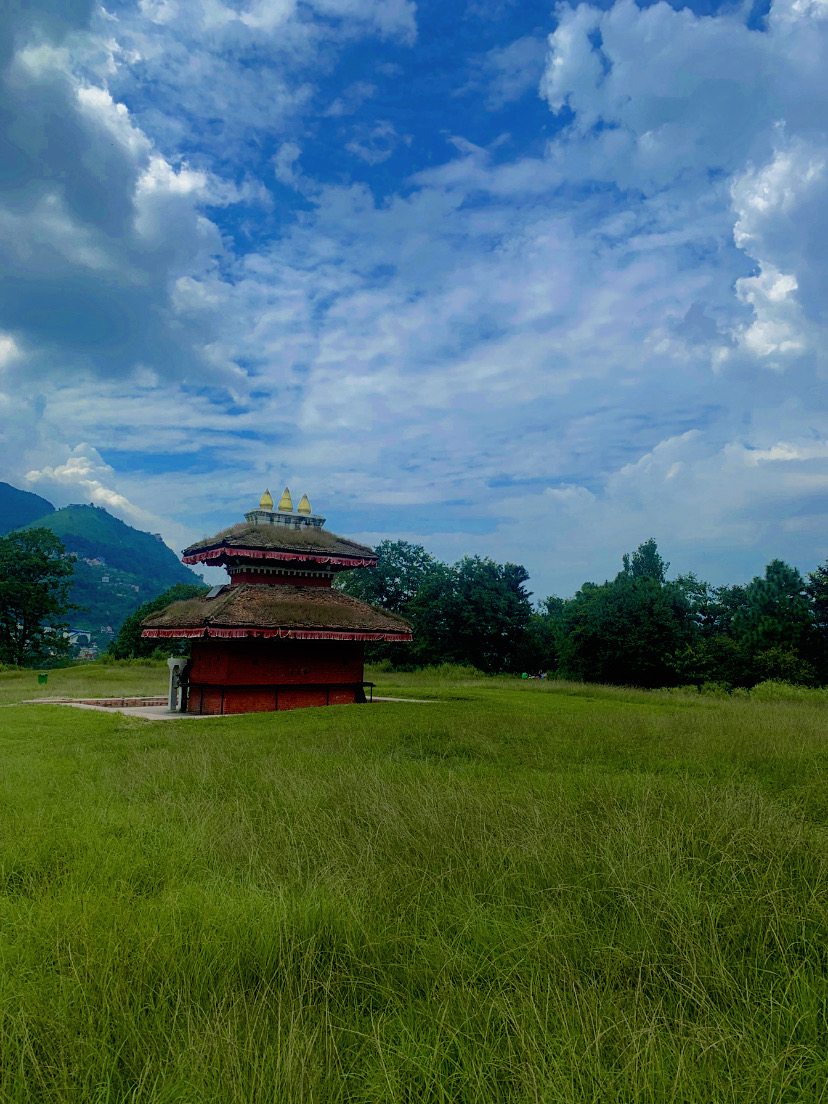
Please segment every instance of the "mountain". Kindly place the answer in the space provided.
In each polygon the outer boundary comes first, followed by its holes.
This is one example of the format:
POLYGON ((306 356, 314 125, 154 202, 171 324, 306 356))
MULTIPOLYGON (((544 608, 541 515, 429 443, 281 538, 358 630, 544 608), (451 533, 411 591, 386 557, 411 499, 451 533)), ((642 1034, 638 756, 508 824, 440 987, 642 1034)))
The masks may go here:
POLYGON ((36 494, 18 489, 5 482, 0 482, 0 536, 15 529, 23 527, 35 520, 53 512, 55 507, 44 498, 36 494))
POLYGON ((109 630, 116 632, 125 618, 141 604, 153 598, 175 583, 202 584, 201 577, 182 564, 172 550, 157 536, 131 527, 101 508, 90 505, 71 505, 34 520, 21 528, 47 527, 59 537, 68 553, 75 555, 75 571, 71 601, 84 608, 70 613, 72 627, 91 630, 100 645, 110 638, 109 630))

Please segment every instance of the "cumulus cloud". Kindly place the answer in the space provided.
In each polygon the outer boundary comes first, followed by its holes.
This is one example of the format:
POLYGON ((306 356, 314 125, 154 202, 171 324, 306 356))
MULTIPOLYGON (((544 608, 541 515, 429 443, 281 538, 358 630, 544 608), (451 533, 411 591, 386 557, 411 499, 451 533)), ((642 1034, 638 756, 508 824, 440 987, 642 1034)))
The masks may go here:
MULTIPOLYGON (((219 526, 270 483, 299 481, 339 530, 416 538, 449 559, 473 551, 526 562, 539 594, 615 573, 621 553, 654 533, 676 568, 700 567, 721 582, 761 570, 760 556, 787 555, 807 567, 821 558, 817 535, 825 523, 827 417, 817 376, 825 341, 826 96, 823 7, 776 2, 763 31, 751 30, 736 10, 710 16, 620 0, 608 9, 560 6, 541 82, 552 136, 510 157, 506 144, 458 135, 447 144, 398 146, 405 122, 347 117, 375 86, 349 78, 340 96, 319 95, 316 80, 340 41, 367 34, 413 42, 413 4, 339 1, 311 5, 145 0, 139 9, 122 9, 84 54, 18 36, 6 75, 12 95, 30 100, 30 131, 54 110, 89 156, 66 173, 67 145, 38 167, 21 208, 0 179, 0 236, 33 295, 0 319, 1 382, 38 350, 57 350, 76 370, 55 372, 47 400, 24 409, 11 387, 1 397, 31 440, 26 469, 44 489, 84 488, 174 518, 185 500, 194 537, 219 526), (265 176, 294 190, 291 214, 230 170, 238 151, 262 148, 265 176), (299 122, 317 96, 320 114, 352 154, 324 167, 299 122), (389 178, 406 153, 418 167, 380 197, 347 173, 389 178), (213 205, 247 204, 239 218, 205 217, 213 205), (60 280, 61 295, 50 298, 46 272, 60 280)), ((485 54, 464 99, 498 111, 516 102, 543 64, 538 38, 512 38, 485 54)))
POLYGON ((821 418, 821 441, 802 441, 801 414, 789 409, 784 419, 800 440, 780 441, 765 448, 752 448, 737 440, 715 447, 702 431, 692 430, 664 440, 642 456, 610 473, 595 491, 576 483, 501 493, 488 509, 494 529, 477 535, 461 529, 436 533, 410 528, 405 536, 450 559, 475 551, 531 565, 535 594, 570 594, 585 581, 601 582, 621 569, 621 555, 653 535, 674 573, 693 570, 717 584, 745 581, 784 548, 783 554, 810 570, 821 558, 818 543, 828 521, 828 420, 821 418))
MULTIPOLYGON (((108 14, 92 2, 39 0, 7 17, 0 47, 0 90, 7 104, 0 125, 0 328, 25 354, 26 372, 113 375, 150 369, 162 377, 207 378, 238 391, 245 383, 216 311, 196 311, 196 296, 182 294, 182 288, 210 287, 209 300, 220 299, 228 248, 205 208, 240 203, 269 207, 268 190, 253 180, 228 179, 210 170, 196 147, 190 161, 178 151, 197 136, 190 125, 211 115, 243 130, 272 129, 307 104, 313 88, 295 72, 311 63, 324 41, 369 33, 411 42, 416 32, 411 0, 314 0, 309 10, 292 2, 225 4, 211 0, 152 0, 108 14), (131 111, 117 96, 131 94, 131 111)), ((388 156, 397 138, 381 125, 361 137, 358 153, 374 163, 388 156)), ((287 140, 275 162, 276 176, 293 184, 298 146, 287 140)), ((370 95, 370 84, 359 81, 353 95, 370 95)))
POLYGON ((766 30, 748 29, 740 12, 701 16, 660 3, 641 10, 630 0, 619 0, 606 12, 586 4, 558 8, 559 26, 549 39, 550 53, 540 89, 554 112, 572 111, 572 121, 550 152, 571 176, 611 181, 650 197, 659 209, 681 197, 714 193, 717 176, 729 183, 734 240, 761 270, 736 282, 738 298, 753 310, 751 324, 733 323, 733 332, 748 353, 775 367, 807 351, 820 356, 824 343, 812 327, 824 323, 825 249, 828 180, 826 174, 828 91, 823 64, 828 44, 828 9, 823 5, 778 0, 770 6, 766 30))
POLYGON ((170 281, 181 272, 209 272, 222 248, 217 229, 198 209, 206 185, 202 174, 171 165, 153 149, 152 141, 136 126, 127 109, 102 88, 86 85, 72 70, 63 46, 41 41, 36 45, 23 41, 20 33, 15 51, 0 76, 7 108, 0 123, 3 168, 0 172, 0 326, 26 354, 27 371, 84 371, 96 374, 130 373, 138 364, 152 364, 164 374, 215 371, 203 349, 212 327, 191 328, 175 316, 169 296, 170 281))
POLYGON ((742 340, 759 356, 784 366, 784 360, 809 348, 824 369, 826 363, 824 339, 826 318, 825 291, 828 275, 825 243, 828 238, 828 145, 823 143, 828 133, 818 145, 799 138, 785 140, 784 136, 769 161, 760 168, 749 166, 732 183, 733 206, 736 216, 733 236, 737 245, 757 260, 760 274, 737 281, 737 294, 753 307, 754 321, 742 333, 742 340))
POLYGON ((154 522, 158 520, 154 515, 133 505, 126 497, 110 486, 115 474, 112 468, 104 463, 97 450, 83 442, 72 449, 62 463, 27 472, 25 478, 30 487, 38 486, 48 492, 55 490, 72 492, 76 490, 95 505, 104 507, 120 516, 127 515, 128 519, 141 523, 154 522))

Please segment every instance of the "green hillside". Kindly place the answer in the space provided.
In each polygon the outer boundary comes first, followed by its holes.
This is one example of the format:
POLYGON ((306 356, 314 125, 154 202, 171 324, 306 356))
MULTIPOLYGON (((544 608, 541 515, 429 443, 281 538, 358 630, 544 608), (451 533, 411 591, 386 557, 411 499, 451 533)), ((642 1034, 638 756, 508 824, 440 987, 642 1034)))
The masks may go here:
POLYGON ((114 635, 127 616, 150 597, 144 581, 134 574, 101 565, 89 565, 79 558, 76 562, 71 598, 72 602, 81 608, 69 613, 71 627, 90 630, 99 644, 105 645, 111 637, 108 628, 114 635))
POLYGON ((201 577, 183 565, 175 554, 158 536, 131 527, 99 507, 75 504, 31 521, 25 528, 47 527, 60 538, 67 551, 77 555, 71 601, 83 608, 72 613, 69 618, 74 627, 92 630, 100 644, 109 638, 101 631, 107 626, 116 632, 125 618, 139 606, 176 583, 202 583, 201 577))
POLYGON ((36 519, 44 517, 54 511, 53 505, 47 500, 39 495, 24 491, 4 482, 0 482, 0 536, 11 531, 26 526, 36 519))

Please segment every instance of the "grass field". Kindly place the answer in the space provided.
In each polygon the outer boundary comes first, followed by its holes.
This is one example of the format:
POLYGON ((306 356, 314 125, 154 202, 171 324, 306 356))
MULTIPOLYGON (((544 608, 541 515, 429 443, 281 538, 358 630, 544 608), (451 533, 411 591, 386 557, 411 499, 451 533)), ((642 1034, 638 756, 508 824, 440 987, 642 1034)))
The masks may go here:
POLYGON ((376 676, 383 693, 433 698, 429 705, 390 703, 229 718, 156 722, 50 706, 9 704, 28 696, 164 693, 165 667, 91 667, 51 672, 45 688, 30 673, 0 675, 0 1099, 6 1102, 372 1102, 779 1102, 828 1101, 828 706, 821 700, 779 703, 671 695, 509 680, 432 681, 423 676, 376 676))

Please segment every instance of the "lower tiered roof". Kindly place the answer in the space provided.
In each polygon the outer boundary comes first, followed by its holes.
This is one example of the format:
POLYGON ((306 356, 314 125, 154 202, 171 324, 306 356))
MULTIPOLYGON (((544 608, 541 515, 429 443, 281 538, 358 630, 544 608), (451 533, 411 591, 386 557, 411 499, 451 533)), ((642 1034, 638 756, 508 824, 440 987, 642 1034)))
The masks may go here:
POLYGON ((333 588, 239 584, 226 586, 215 598, 201 597, 175 602, 158 612, 150 615, 142 622, 142 637, 177 639, 206 637, 223 638, 272 637, 303 639, 322 639, 411 641, 412 625, 397 615, 377 608, 333 588))

